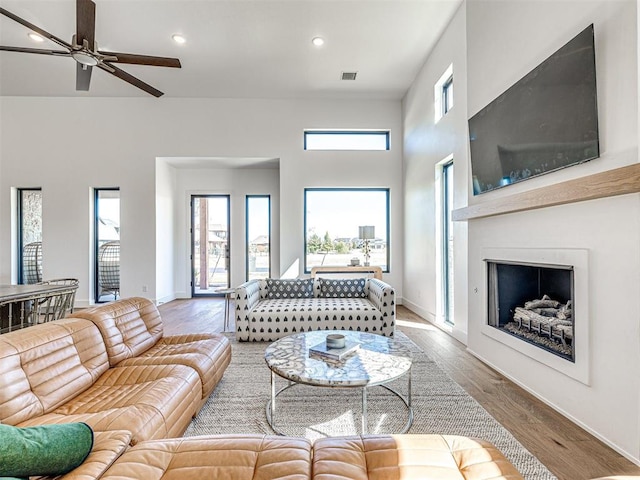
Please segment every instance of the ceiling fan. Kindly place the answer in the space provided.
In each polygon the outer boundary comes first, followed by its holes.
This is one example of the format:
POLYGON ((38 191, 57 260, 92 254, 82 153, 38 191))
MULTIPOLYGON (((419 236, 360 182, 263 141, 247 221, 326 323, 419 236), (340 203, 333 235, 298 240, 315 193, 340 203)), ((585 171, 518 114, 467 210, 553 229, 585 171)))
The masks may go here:
POLYGON ((97 67, 131 84, 156 97, 160 97, 164 93, 114 65, 114 63, 130 64, 182 68, 179 59, 173 58, 141 55, 99 50, 95 38, 95 3, 91 0, 76 0, 76 31, 70 44, 23 19, 3 8, 0 9, 1 14, 23 25, 39 35, 50 40, 66 49, 64 50, 53 50, 4 46, 0 46, 0 50, 7 51, 37 54, 67 57, 71 57, 77 62, 76 69, 76 91, 88 91, 93 67, 97 67))

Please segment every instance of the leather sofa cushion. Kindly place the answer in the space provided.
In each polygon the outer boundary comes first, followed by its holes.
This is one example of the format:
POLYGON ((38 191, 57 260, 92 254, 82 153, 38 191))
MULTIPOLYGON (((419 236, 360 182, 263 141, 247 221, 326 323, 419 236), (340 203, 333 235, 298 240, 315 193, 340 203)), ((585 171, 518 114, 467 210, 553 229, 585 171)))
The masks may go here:
POLYGON ((96 431, 119 430, 129 430, 132 435, 132 444, 143 440, 169 437, 182 435, 196 411, 201 398, 201 384, 198 374, 192 369, 182 365, 158 365, 156 366, 134 366, 113 368, 108 370, 87 390, 50 413, 23 422, 18 426, 28 426, 52 423, 83 422, 88 424, 96 431))
POLYGON ((459 436, 435 435, 396 435, 339 437, 319 439, 314 443, 313 480, 407 480, 432 478, 470 480, 522 480, 522 477, 511 463, 490 443, 482 440, 459 436))
POLYGON ((54 322, 38 325, 17 331, 0 335, 0 422, 15 425, 35 417, 55 410, 91 387, 94 382, 108 370, 109 366, 105 348, 100 332, 91 322, 80 319, 65 319, 54 322))
POLYGON ((284 477, 288 480, 308 480, 311 475, 311 444, 307 439, 256 435, 225 435, 194 437, 144 442, 137 445, 124 454, 105 474, 100 480, 134 480, 187 479, 192 480, 209 479, 244 480, 271 480, 284 477))
MULTIPOLYGON (((56 480, 84 480, 97 479, 126 451, 129 446, 131 438, 130 432, 126 431, 110 431, 106 432, 94 432, 94 443, 93 448, 87 459, 78 467, 67 474, 56 478, 56 480)), ((49 480, 51 477, 38 478, 38 480, 49 480)))
POLYGON ((108 355, 110 365, 114 366, 123 360, 140 355, 155 345, 163 337, 163 323, 157 308, 150 300, 140 297, 133 297, 90 308, 80 310, 70 316, 74 318, 82 318, 92 321, 101 331, 108 355))
POLYGON ((202 383, 202 399, 207 398, 221 379, 231 359, 231 346, 229 340, 221 334, 188 334, 166 337, 162 338, 158 343, 139 356, 123 360, 117 366, 172 364, 179 364, 189 366, 197 371, 202 383))
POLYGON ((198 371, 202 384, 202 399, 207 398, 221 379, 223 374, 231 359, 231 349, 229 340, 222 335, 203 333, 163 337, 163 323, 155 304, 146 298, 133 297, 88 309, 81 310, 74 314, 73 318, 84 318, 94 323, 103 335, 111 366, 179 364, 188 366, 198 371))

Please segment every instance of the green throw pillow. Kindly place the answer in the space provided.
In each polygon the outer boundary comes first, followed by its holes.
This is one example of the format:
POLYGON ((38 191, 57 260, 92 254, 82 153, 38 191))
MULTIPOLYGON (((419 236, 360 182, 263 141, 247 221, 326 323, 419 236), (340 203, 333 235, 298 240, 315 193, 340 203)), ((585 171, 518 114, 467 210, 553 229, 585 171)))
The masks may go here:
POLYGON ((56 476, 66 473, 83 463, 91 451, 93 444, 93 431, 86 423, 68 423, 23 428, 0 424, 0 477, 56 476))

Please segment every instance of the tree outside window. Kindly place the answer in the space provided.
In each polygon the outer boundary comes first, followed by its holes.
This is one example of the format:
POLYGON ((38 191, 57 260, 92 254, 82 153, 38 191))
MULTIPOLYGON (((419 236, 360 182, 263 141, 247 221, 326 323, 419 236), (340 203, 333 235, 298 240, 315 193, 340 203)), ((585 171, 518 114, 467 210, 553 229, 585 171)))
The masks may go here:
POLYGON ((388 271, 389 259, 388 239, 389 235, 389 189, 379 188, 307 188, 305 192, 305 271, 309 272, 313 266, 347 266, 356 260, 363 266, 365 258, 365 242, 359 238, 359 226, 370 225, 375 226, 375 238, 369 241, 370 261, 371 266, 380 266, 384 271, 388 271))

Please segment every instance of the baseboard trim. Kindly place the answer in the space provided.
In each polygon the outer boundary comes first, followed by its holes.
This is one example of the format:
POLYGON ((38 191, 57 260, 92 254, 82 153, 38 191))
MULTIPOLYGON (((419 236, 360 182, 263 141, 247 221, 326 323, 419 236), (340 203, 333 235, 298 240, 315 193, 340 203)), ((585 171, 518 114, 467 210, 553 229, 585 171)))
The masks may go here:
POLYGON ((466 351, 482 362, 498 372, 506 378, 526 391, 574 423, 579 426, 599 440, 635 464, 640 466, 640 458, 638 458, 621 447, 600 434, 596 431, 546 398, 504 371, 478 353, 467 347, 466 351))
POLYGON ((438 328, 462 343, 466 346, 467 344, 467 334, 453 326, 437 320, 436 316, 433 313, 429 312, 418 305, 408 300, 404 299, 403 306, 429 323, 438 328))
POLYGON ((177 298, 175 294, 171 294, 157 299, 155 300, 155 304, 158 305, 164 304, 176 299, 177 298))

